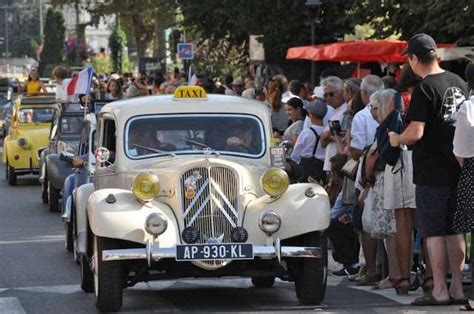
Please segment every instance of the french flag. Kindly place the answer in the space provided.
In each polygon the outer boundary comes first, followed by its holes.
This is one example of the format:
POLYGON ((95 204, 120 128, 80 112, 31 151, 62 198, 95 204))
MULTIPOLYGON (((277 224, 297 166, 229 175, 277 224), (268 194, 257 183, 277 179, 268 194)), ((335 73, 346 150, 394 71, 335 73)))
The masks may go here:
POLYGON ((73 76, 70 81, 67 87, 67 92, 70 97, 70 95, 79 94, 87 94, 90 92, 90 88, 93 72, 93 71, 92 67, 88 67, 73 76))

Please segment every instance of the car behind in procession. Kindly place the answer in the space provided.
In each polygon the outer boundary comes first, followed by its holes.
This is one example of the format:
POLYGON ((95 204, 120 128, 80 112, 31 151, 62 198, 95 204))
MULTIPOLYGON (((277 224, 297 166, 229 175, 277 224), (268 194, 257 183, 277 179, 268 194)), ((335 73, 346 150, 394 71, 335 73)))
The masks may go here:
POLYGON ((49 146, 40 153, 40 180, 42 187, 42 201, 49 204, 49 210, 53 212, 59 211, 61 193, 65 178, 72 173, 71 167, 65 163, 59 160, 59 154, 64 151, 76 154, 78 150, 80 136, 84 118, 84 112, 79 110, 75 111, 65 110, 63 105, 59 104, 55 106, 53 118, 53 123, 50 130, 49 137, 49 146))
POLYGON ((9 129, 9 134, 5 137, 3 145, 3 161, 6 165, 6 177, 10 185, 17 185, 17 176, 28 174, 39 174, 39 158, 41 153, 48 145, 48 135, 52 120, 55 101, 54 97, 42 96, 37 97, 18 97, 15 102, 12 112, 11 125, 9 129))
POLYGON ((252 283, 257 287, 271 287, 276 277, 288 281, 294 281, 298 299, 303 304, 320 304, 326 289, 327 253, 325 231, 329 224, 329 201, 326 193, 320 185, 311 183, 289 184, 289 178, 284 170, 272 166, 270 144, 272 129, 269 109, 264 104, 233 96, 207 95, 202 88, 196 87, 179 87, 174 95, 149 97, 116 102, 106 105, 98 115, 97 162, 93 182, 83 185, 77 189, 74 211, 77 218, 77 244, 81 267, 81 287, 85 292, 95 292, 97 309, 101 311, 117 311, 122 305, 123 289, 142 281, 189 277, 243 276, 252 278, 252 283))

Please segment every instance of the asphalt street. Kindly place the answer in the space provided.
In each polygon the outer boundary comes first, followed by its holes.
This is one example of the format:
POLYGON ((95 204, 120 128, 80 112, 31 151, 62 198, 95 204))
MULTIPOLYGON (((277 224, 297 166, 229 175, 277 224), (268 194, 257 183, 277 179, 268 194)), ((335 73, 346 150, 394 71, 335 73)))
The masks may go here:
MULTIPOLYGON (((79 267, 73 262, 72 254, 65 251, 63 237, 63 226, 59 214, 49 212, 46 205, 42 204, 40 197, 40 187, 36 176, 19 177, 18 186, 10 187, 5 180, 5 166, 0 164, 0 313, 96 313, 93 294, 82 293, 79 285, 80 281, 79 267)), ((371 291, 369 287, 356 287, 351 283, 338 277, 329 276, 327 293, 323 305, 315 307, 302 306, 298 304, 292 283, 278 281, 273 288, 265 289, 253 288, 249 279, 234 278, 216 279, 192 279, 143 283, 125 290, 122 313, 198 312, 204 313, 217 312, 281 312, 382 313, 423 313, 427 312, 454 313, 459 312, 459 306, 416 308, 408 305, 414 298, 421 295, 420 290, 407 297, 398 297, 393 289, 379 292, 371 291)))

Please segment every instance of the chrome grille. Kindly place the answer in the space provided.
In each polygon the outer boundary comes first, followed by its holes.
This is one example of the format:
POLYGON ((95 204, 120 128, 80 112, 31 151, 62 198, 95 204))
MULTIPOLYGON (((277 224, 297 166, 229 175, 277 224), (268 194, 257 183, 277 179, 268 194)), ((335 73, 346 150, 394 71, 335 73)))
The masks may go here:
MULTIPOLYGON (((184 173, 181 179, 184 227, 193 227, 197 229, 200 235, 198 243, 227 243, 232 242, 231 237, 231 230, 238 225, 238 182, 236 173, 232 169, 221 166, 211 166, 209 167, 197 167, 190 169, 184 173), (192 198, 186 194, 187 189, 186 184, 187 180, 191 180, 195 181, 195 194, 192 198)), ((208 268, 216 268, 224 266, 227 261, 203 261, 198 263, 208 268)))

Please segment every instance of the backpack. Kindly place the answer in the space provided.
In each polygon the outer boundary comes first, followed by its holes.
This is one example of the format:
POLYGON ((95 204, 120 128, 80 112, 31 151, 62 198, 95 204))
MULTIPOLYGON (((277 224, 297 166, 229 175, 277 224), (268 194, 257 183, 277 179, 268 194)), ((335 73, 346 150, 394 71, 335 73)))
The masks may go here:
POLYGON ((401 96, 398 92, 394 97, 395 103, 395 110, 392 111, 379 126, 376 131, 377 147, 377 151, 379 155, 379 158, 383 160, 387 164, 393 166, 396 164, 400 156, 401 150, 399 147, 391 147, 389 139, 388 132, 393 132, 401 134, 403 130, 403 122, 402 115, 400 111, 400 102, 401 96))

